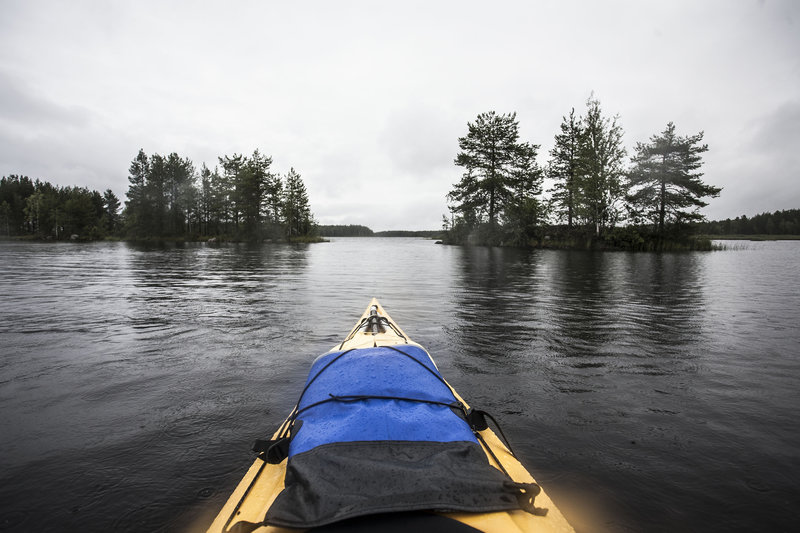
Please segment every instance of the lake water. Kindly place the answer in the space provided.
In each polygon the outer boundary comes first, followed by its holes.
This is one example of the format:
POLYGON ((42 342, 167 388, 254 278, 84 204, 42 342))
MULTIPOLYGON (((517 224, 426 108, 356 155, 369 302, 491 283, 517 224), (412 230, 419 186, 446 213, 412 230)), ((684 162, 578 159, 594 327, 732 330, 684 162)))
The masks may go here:
POLYGON ((253 460, 251 440, 271 434, 295 403, 312 360, 341 340, 374 295, 407 333, 430 350, 445 377, 471 404, 495 414, 522 460, 579 531, 795 531, 800 499, 800 294, 800 242, 728 243, 728 250, 705 253, 644 254, 447 247, 424 240, 365 238, 310 245, 188 245, 148 248, 123 243, 59 244, 0 242, 0 529, 19 531, 192 531, 205 529, 253 460))

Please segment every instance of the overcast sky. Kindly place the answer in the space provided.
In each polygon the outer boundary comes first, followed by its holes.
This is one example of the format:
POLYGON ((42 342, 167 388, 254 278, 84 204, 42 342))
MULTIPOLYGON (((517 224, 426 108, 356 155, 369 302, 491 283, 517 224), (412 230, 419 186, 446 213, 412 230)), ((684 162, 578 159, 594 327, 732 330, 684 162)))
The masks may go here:
POLYGON ((196 163, 216 166, 218 156, 260 151, 273 157, 273 170, 285 174, 293 166, 306 182, 315 216, 322 224, 364 224, 376 229, 437 229, 447 208, 445 197, 462 172, 452 163, 468 124, 482 111, 517 112, 522 139, 540 145, 539 164, 545 165, 562 118, 574 107, 581 114, 592 91, 607 115, 619 115, 629 152, 674 121, 679 135, 706 133, 705 181, 725 189, 704 211, 711 220, 800 207, 800 2, 792 0, 434 2, 322 1, 274 2, 72 1, 0 0, 0 175, 19 174, 55 183, 113 190, 124 201, 129 164, 141 147, 149 154, 176 152, 196 163))

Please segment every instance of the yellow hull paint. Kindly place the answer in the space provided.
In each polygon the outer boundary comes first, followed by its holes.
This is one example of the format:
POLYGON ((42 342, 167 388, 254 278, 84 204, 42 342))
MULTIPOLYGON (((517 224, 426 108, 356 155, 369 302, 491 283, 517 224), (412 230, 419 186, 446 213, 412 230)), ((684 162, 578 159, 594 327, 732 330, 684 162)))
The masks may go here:
MULTIPOLYGON (((208 530, 208 533, 221 533, 229 530, 239 521, 258 523, 262 521, 268 509, 283 488, 286 469, 286 460, 277 465, 266 464, 259 457, 253 464, 238 485, 208 530)), ((486 513, 442 513, 447 516, 484 532, 575 532, 543 489, 535 498, 535 507, 548 509, 546 516, 534 515, 521 510, 486 513)), ((377 300, 373 299, 355 326, 342 343, 333 347, 331 351, 365 348, 380 346, 411 344, 417 346, 392 320, 377 300), (391 325, 374 329, 369 321, 370 314, 386 320, 372 322, 391 325)), ((510 452, 490 428, 480 432, 483 440, 514 481, 526 483, 535 482, 534 478, 510 452)), ((271 526, 261 526, 253 531, 260 533, 296 533, 300 530, 271 526)), ((491 465, 497 466, 490 453, 484 450, 491 465)), ((463 402, 462 397, 450 387, 456 397, 463 402)), ((280 428, 273 437, 277 438, 280 428)))

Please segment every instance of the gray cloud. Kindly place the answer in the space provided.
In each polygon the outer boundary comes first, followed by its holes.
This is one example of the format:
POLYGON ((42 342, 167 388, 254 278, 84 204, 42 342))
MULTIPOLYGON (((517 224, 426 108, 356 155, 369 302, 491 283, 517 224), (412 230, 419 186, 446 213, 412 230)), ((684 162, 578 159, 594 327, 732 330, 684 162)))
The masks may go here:
POLYGON ((736 150, 730 154, 729 173, 732 177, 731 183, 726 187, 725 195, 730 195, 735 203, 749 208, 733 215, 747 214, 751 215, 762 212, 798 208, 800 204, 800 153, 797 148, 800 144, 800 101, 791 101, 781 105, 771 112, 750 122, 742 136, 742 142, 736 146, 736 150))
POLYGON ((381 150, 387 154, 395 168, 400 172, 406 173, 411 177, 423 178, 439 168, 452 166, 458 147, 457 138, 464 135, 465 124, 459 118, 432 106, 422 104, 397 111, 388 116, 385 127, 379 138, 381 150))
POLYGON ((128 164, 141 146, 149 153, 176 153, 214 168, 217 156, 258 149, 274 158, 273 170, 283 173, 293 166, 305 179, 315 213, 322 222, 365 223, 376 228, 439 228, 446 194, 461 173, 452 163, 467 124, 483 111, 518 112, 523 139, 542 145, 539 162, 544 164, 562 118, 573 106, 580 113, 592 89, 608 114, 619 114, 629 148, 675 122, 681 135, 705 131, 710 148, 704 169, 708 181, 726 189, 705 212, 717 219, 760 210, 797 207, 797 89, 800 85, 800 32, 796 29, 800 4, 794 1, 736 2, 721 0, 645 3, 636 1, 535 3, 427 2, 314 2, 301 4, 149 2, 83 4, 5 0, 0 19, 0 174, 22 173, 61 184, 108 188, 124 196, 128 164))
MULTIPOLYGON (((800 144, 800 99, 783 103, 774 110, 755 120, 751 121, 749 128, 752 132, 752 147, 756 149, 764 156, 787 157, 794 157, 797 162, 798 148, 800 144)), ((796 165, 794 170, 800 170, 796 165)))
POLYGON ((49 99, 37 93, 37 90, 23 80, 0 69, 0 122, 5 123, 6 127, 23 126, 25 135, 33 133, 31 129, 38 131, 55 127, 80 128, 86 125, 90 119, 90 112, 86 109, 79 106, 65 105, 49 99))

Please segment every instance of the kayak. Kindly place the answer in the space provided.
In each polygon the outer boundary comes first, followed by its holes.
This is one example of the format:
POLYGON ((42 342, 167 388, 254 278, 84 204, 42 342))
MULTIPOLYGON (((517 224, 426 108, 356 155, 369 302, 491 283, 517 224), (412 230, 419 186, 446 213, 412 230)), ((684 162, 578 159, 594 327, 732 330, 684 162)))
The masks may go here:
POLYGON ((315 360, 296 406, 270 439, 257 439, 252 450, 259 454, 210 527, 209 533, 233 532, 346 531, 527 532, 572 532, 573 528, 513 453, 510 445, 489 427, 489 420, 499 427, 489 413, 471 408, 441 375, 432 357, 394 322, 375 298, 343 341, 315 360))

